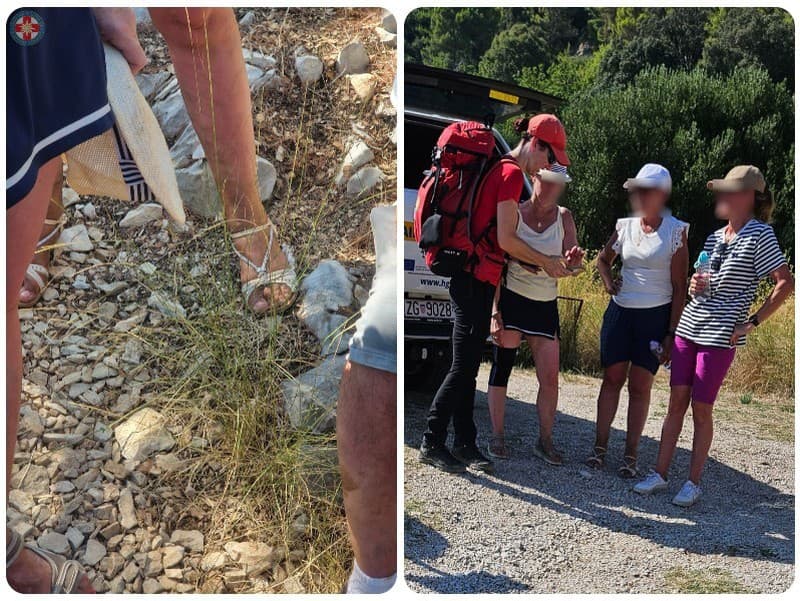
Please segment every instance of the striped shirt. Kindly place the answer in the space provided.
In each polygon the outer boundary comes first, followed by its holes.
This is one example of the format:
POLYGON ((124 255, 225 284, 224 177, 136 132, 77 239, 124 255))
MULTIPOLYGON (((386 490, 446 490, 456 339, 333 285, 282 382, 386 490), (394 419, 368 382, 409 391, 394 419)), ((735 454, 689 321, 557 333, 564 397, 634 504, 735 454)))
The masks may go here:
MULTIPOLYGON (((730 339, 736 325, 746 322, 759 281, 786 263, 786 259, 782 253, 772 227, 752 218, 731 240, 725 243, 725 228, 718 229, 707 238, 704 249, 710 256, 711 273, 710 284, 710 296, 692 299, 683 312, 676 331, 677 335, 703 346, 731 348, 730 339)), ((739 347, 745 344, 746 337, 742 335, 738 342, 739 347)))

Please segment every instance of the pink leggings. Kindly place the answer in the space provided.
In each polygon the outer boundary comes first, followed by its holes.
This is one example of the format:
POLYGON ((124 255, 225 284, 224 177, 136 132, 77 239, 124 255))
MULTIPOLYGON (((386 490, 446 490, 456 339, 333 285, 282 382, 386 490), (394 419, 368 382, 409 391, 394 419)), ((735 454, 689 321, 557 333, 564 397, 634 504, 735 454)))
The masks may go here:
POLYGON ((729 348, 702 346, 680 336, 676 336, 671 359, 671 371, 670 386, 690 386, 692 390, 692 400, 696 402, 714 404, 720 389, 735 356, 736 348, 729 348))

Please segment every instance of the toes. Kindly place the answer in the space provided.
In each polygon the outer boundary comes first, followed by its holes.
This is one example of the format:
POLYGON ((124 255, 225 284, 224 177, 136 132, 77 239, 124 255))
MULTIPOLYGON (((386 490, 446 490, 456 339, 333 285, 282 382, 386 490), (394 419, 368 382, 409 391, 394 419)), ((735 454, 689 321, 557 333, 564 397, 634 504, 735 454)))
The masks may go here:
POLYGON ((291 288, 287 285, 281 284, 279 285, 266 286, 263 291, 263 295, 270 305, 282 304, 288 302, 292 294, 291 288))

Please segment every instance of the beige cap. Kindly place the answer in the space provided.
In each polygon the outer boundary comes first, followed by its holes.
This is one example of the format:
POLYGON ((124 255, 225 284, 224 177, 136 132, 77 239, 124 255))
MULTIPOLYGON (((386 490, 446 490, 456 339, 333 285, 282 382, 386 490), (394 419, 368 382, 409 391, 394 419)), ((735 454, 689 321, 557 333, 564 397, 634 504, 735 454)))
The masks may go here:
POLYGON ((748 190, 754 190, 763 193, 766 189, 766 183, 762 172, 756 167, 752 165, 738 165, 730 170, 726 175, 724 179, 718 179, 710 180, 707 184, 707 189, 717 192, 734 192, 748 190))
POLYGON ((121 53, 111 46, 104 44, 106 67, 108 100, 115 118, 115 125, 109 130, 65 152, 67 184, 80 195, 106 196, 130 202, 159 202, 177 224, 184 224, 185 214, 168 146, 152 110, 138 88, 129 65, 121 53))

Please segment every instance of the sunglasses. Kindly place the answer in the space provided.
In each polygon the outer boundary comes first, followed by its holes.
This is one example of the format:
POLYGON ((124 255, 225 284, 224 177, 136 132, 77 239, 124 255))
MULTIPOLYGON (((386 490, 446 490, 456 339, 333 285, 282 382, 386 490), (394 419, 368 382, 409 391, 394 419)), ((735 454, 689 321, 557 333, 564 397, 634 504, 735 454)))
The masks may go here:
POLYGON ((548 162, 552 164, 556 162, 556 158, 551 146, 545 142, 541 140, 537 139, 536 142, 536 146, 539 150, 543 150, 547 151, 548 155, 548 162))

